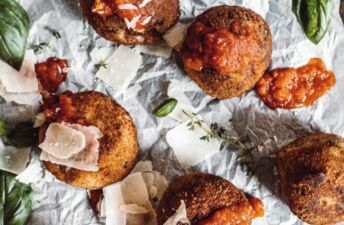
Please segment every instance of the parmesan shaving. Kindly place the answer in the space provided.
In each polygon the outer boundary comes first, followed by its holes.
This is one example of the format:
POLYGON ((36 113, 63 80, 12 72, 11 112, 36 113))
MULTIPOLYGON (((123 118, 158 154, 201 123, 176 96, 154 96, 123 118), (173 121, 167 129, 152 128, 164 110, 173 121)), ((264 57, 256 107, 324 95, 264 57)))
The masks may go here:
POLYGON ((178 209, 176 210, 175 214, 170 217, 163 225, 178 225, 179 223, 186 224, 190 224, 190 222, 188 218, 187 217, 187 213, 186 209, 185 202, 182 200, 180 205, 178 209))
POLYGON ((121 4, 117 7, 120 9, 125 10, 137 10, 138 9, 135 5, 128 3, 126 4, 121 4))
POLYGON ((45 123, 46 119, 46 118, 44 114, 45 113, 40 113, 36 115, 35 118, 33 127, 36 128, 40 127, 41 126, 45 123))
POLYGON ((0 91, 0 96, 7 102, 14 102, 18 104, 25 105, 30 105, 35 106, 33 105, 38 105, 42 99, 42 97, 38 92, 24 93, 7 93, 5 92, 1 93, 0 91))
MULTIPOLYGON (((219 139, 212 138, 208 141, 201 140, 200 137, 207 136, 207 132, 201 128, 197 125, 195 125, 193 130, 190 130, 187 124, 192 121, 188 120, 169 131, 166 136, 166 140, 169 145, 174 151, 174 153, 178 161, 183 168, 186 169, 199 163, 207 159, 220 151, 220 147, 221 145, 219 139)), ((211 129, 204 123, 201 125, 206 129, 211 129)))
POLYGON ((127 88, 132 80, 136 75, 139 68, 142 62, 142 56, 134 51, 128 47, 124 46, 119 46, 112 56, 105 62, 108 64, 107 68, 102 68, 97 72, 96 76, 112 87, 113 91, 118 95, 123 93, 127 88))
POLYGON ((140 206, 136 204, 127 204, 125 205, 121 205, 120 208, 121 211, 127 214, 142 214, 149 213, 149 210, 144 207, 140 206))
POLYGON ((0 60, 0 96, 7 102, 13 102, 24 105, 37 105, 41 99, 41 97, 38 91, 38 82, 36 78, 34 67, 35 60, 35 56, 32 50, 28 50, 25 55, 21 68, 19 72, 4 62, 0 60))
POLYGON ((149 55, 157 56, 165 58, 170 58, 171 54, 173 49, 170 47, 164 42, 161 43, 153 45, 139 45, 135 46, 133 50, 137 51, 137 52, 149 55))
POLYGON ((12 146, 4 146, 4 145, 0 139, 1 144, 0 145, 0 170, 4 170, 15 174, 18 174, 25 170, 26 166, 29 161, 30 151, 31 153, 31 148, 16 148, 12 146))
POLYGON ((83 150, 86 146, 86 138, 83 132, 77 130, 69 126, 63 124, 57 123, 53 123, 49 125, 49 126, 46 132, 44 142, 39 145, 40 148, 47 153, 57 158, 62 159, 68 159, 73 155, 83 150))
POLYGON ((65 123, 61 124, 57 123, 52 123, 48 128, 44 142, 38 147, 42 148, 41 160, 48 161, 69 167, 87 171, 98 171, 99 144, 98 139, 102 137, 102 135, 98 128, 92 126, 88 127, 82 126, 78 124, 69 124, 65 123))
POLYGON ((139 15, 135 17, 130 21, 126 18, 124 18, 125 23, 128 29, 133 29, 135 28, 138 21, 140 20, 141 16, 142 15, 139 15))
POLYGON ((4 62, 0 60, 0 81, 1 85, 3 88, 2 92, 13 93, 22 93, 37 92, 38 90, 38 82, 36 78, 31 76, 25 76, 21 74, 9 65, 4 62))
POLYGON ((166 178, 162 176, 159 172, 153 171, 153 167, 151 161, 138 162, 130 175, 125 178, 122 182, 103 188, 107 193, 104 192, 105 209, 106 225, 118 225, 137 224, 156 225, 156 216, 153 204, 156 200, 160 200, 163 192, 164 192, 168 185, 166 178), (114 213, 117 214, 119 209, 121 212, 122 218, 121 223, 115 223, 108 218, 112 218, 114 213), (116 192, 111 195, 118 195, 117 198, 123 200, 121 204, 116 200, 111 202, 107 198, 111 191, 116 192), (115 212, 111 211, 110 216, 108 211, 109 207, 113 210, 118 210, 115 212), (119 197, 118 189, 119 184, 121 188, 121 192, 119 197), (125 216, 125 222, 122 221, 125 216))
POLYGON ((123 213, 120 208, 124 203, 124 202, 121 189, 121 183, 117 183, 103 188, 104 198, 104 206, 106 206, 101 208, 103 209, 105 208, 106 221, 106 225, 126 225, 126 213, 123 213))
POLYGON ((147 4, 151 2, 151 0, 143 0, 143 2, 138 5, 142 8, 146 6, 147 4))
POLYGON ((178 23, 168 31, 166 33, 163 37, 163 38, 169 46, 173 48, 180 44, 184 41, 187 31, 187 30, 190 25, 191 24, 186 24, 178 23))

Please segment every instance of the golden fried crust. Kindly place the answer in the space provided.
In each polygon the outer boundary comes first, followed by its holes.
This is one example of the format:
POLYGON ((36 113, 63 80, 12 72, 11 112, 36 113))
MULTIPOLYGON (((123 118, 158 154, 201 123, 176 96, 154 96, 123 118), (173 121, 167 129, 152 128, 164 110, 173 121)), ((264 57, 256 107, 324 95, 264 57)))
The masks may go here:
POLYGON ((220 177, 211 174, 198 173, 194 174, 190 174, 179 177, 171 183, 165 192, 161 200, 157 209, 157 217, 158 225, 163 225, 175 212, 179 207, 182 200, 186 203, 187 215, 191 223, 194 223, 208 216, 215 211, 222 208, 243 203, 248 201, 243 192, 238 189, 228 181, 220 177))
POLYGON ((124 21, 116 15, 111 16, 106 18, 103 18, 95 13, 92 12, 92 8, 95 0, 80 0, 80 6, 83 13, 86 18, 91 26, 95 29, 98 34, 111 41, 116 43, 128 45, 135 44, 139 45, 146 44, 153 44, 157 42, 163 34, 176 24, 180 16, 180 9, 179 0, 152 0, 150 8, 152 12, 154 12, 156 20, 156 23, 152 25, 150 29, 143 33, 137 33, 128 30, 124 21))
POLYGON ((326 225, 333 224, 344 221, 344 139, 338 136, 330 134, 319 133, 306 136, 291 143, 278 151, 277 160, 277 166, 282 196, 291 209, 299 218, 308 223, 316 225, 326 225))
POLYGON ((247 91, 251 90, 262 76, 270 64, 272 51, 272 39, 271 32, 269 27, 262 17, 251 10, 236 6, 217 6, 206 11, 197 18, 195 22, 200 22, 211 28, 225 28, 236 35, 236 31, 232 31, 231 24, 236 21, 241 27, 251 27, 251 30, 256 30, 257 32, 259 49, 255 49, 259 52, 259 58, 251 60, 252 64, 247 67, 245 73, 235 73, 223 75, 218 74, 214 69, 209 68, 205 68, 201 71, 184 68, 189 77, 195 81, 204 92, 213 97, 220 99, 226 99, 236 97, 241 95, 247 91))
MULTIPOLYGON (((60 180, 76 187, 80 187, 92 190, 98 189, 121 180, 132 170, 136 163, 139 148, 137 140, 137 130, 129 114, 119 105, 113 101, 108 96, 95 92, 85 92, 76 94, 72 98, 73 104, 77 110, 76 116, 83 120, 88 126, 92 125, 98 127, 104 136, 99 141, 99 156, 98 163, 99 171, 95 172, 86 171, 70 168, 45 161, 44 163, 47 169, 60 180)), ((48 125, 46 125, 40 129, 40 141, 43 142, 45 132, 48 125)))

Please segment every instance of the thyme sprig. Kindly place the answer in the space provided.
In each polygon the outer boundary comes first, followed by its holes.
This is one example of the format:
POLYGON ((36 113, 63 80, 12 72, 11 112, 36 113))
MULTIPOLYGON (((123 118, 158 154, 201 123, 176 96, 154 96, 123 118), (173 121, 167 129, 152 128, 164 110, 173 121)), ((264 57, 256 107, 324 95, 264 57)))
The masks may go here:
MULTIPOLYGON (((35 55, 39 55, 42 54, 45 49, 49 49, 53 52, 56 53, 57 51, 55 47, 53 47, 52 42, 53 40, 48 41, 50 42, 42 42, 38 44, 33 47, 34 53, 35 55)), ((48 27, 45 28, 54 36, 54 38, 57 40, 62 38, 61 34, 56 30, 48 27)))
POLYGON ((191 120, 187 124, 188 129, 190 130, 194 130, 196 126, 200 128, 206 132, 205 136, 200 137, 200 139, 208 142, 211 140, 218 139, 221 141, 220 150, 223 150, 225 146, 226 146, 233 143, 239 146, 242 151, 246 149, 245 145, 241 142, 239 138, 234 136, 228 131, 222 127, 221 127, 216 123, 212 123, 210 126, 210 130, 209 128, 205 126, 205 122, 196 115, 198 114, 192 113, 188 113, 184 110, 181 111, 191 120))
POLYGON ((43 51, 48 48, 49 49, 54 52, 56 52, 56 49, 55 48, 50 45, 52 44, 45 42, 43 42, 39 44, 34 46, 33 51, 34 49, 34 54, 37 55, 42 54, 43 51))
POLYGON ((97 70, 99 70, 101 68, 107 69, 108 65, 105 61, 106 60, 101 59, 98 64, 95 65, 97 70))

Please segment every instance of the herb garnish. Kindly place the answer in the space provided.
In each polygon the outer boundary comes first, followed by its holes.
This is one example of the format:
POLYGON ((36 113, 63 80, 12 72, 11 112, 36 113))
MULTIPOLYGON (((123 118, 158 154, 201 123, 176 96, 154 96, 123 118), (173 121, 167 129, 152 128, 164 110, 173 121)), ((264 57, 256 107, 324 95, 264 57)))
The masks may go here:
POLYGON ((37 129, 33 128, 33 124, 30 122, 23 122, 18 124, 13 130, 9 131, 8 130, 4 121, 0 119, 0 136, 5 144, 17 147, 17 148, 21 148, 33 146, 33 145, 37 144, 38 138, 38 134, 37 129))
MULTIPOLYGON (((53 52, 55 53, 57 52, 56 48, 52 46, 51 41, 52 43, 52 40, 48 42, 44 42, 40 43, 39 44, 34 46, 33 48, 35 55, 37 55, 42 54, 42 53, 45 49, 49 49, 53 52)), ((61 34, 56 30, 48 27, 45 28, 55 37, 56 41, 57 40, 62 38, 61 34)))
POLYGON ((302 27, 306 35, 313 43, 318 44, 325 35, 328 30, 330 24, 331 18, 331 13, 332 7, 331 0, 293 0, 292 8, 293 6, 293 11, 302 27))
POLYGON ((107 69, 108 64, 104 61, 106 60, 101 59, 98 64, 95 65, 98 71, 101 67, 102 68, 107 69))
POLYGON ((56 49, 55 48, 50 45, 52 44, 45 42, 43 42, 39 44, 34 46, 33 48, 35 56, 36 55, 42 54, 43 51, 48 48, 49 49, 54 52, 56 53, 56 49))
POLYGON ((58 31, 53 29, 49 29, 53 36, 57 39, 61 39, 62 36, 61 35, 58 31))
POLYGON ((0 193, 1 191, 0 198, 0 224, 13 225, 24 225, 29 217, 32 211, 32 204, 31 200, 32 192, 30 185, 23 184, 19 182, 15 179, 15 175, 4 171, 0 171, 0 193))
POLYGON ((161 118, 161 117, 165 117, 172 112, 175 108, 178 102, 177 100, 172 98, 167 100, 163 103, 154 111, 154 115, 161 118))
POLYGON ((5 122, 2 120, 0 120, 0 137, 6 137, 7 135, 7 128, 5 122))
POLYGON ((0 3, 0 59, 7 63, 16 69, 20 69, 25 53, 27 45, 28 33, 29 35, 30 22, 29 17, 27 13, 21 6, 18 1, 8 0, 1 0, 0 3))
POLYGON ((189 130, 194 130, 196 125, 197 126, 202 129, 208 134, 199 138, 199 139, 209 142, 210 140, 217 139, 221 141, 220 150, 223 150, 226 145, 233 143, 239 146, 241 150, 245 150, 246 149, 245 145, 241 142, 239 138, 234 136, 228 131, 222 127, 219 127, 217 123, 215 123, 211 124, 210 129, 206 127, 204 121, 202 120, 194 113, 189 114, 184 110, 182 110, 185 115, 191 120, 187 124, 187 126, 189 130))

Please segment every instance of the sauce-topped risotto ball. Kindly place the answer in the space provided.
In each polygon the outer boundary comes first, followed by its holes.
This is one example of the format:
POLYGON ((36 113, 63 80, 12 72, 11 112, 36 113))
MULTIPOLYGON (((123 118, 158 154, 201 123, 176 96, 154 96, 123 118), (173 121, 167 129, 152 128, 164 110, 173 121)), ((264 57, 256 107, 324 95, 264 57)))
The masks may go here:
POLYGON ((158 41, 163 34, 176 24, 179 18, 180 14, 179 0, 80 0, 80 6, 86 18, 96 31, 98 33, 105 38, 116 43, 125 44, 152 44, 158 41))
POLYGON ((240 190, 228 181, 220 177, 210 174, 198 173, 196 174, 190 174, 182 176, 173 181, 166 190, 161 200, 157 210, 157 217, 158 225, 169 224, 173 224, 166 221, 174 221, 181 225, 187 224, 194 225, 250 225, 253 219, 264 216, 264 205, 259 199, 250 196, 248 197, 240 190))
POLYGON ((41 85, 42 93, 43 97, 42 112, 44 120, 39 129, 39 147, 43 150, 40 157, 44 162, 46 169, 52 173, 56 178, 73 186, 80 187, 92 190, 101 188, 121 180, 131 172, 137 161, 139 147, 137 139, 137 131, 132 119, 125 109, 119 105, 109 97, 99 92, 92 91, 77 93, 66 91, 59 95, 55 93, 59 86, 66 78, 68 70, 67 61, 55 58, 51 58, 46 62, 36 64, 36 73, 41 85))
POLYGON ((272 51, 272 39, 270 30, 263 18, 251 10, 235 6, 218 6, 210 9, 200 15, 188 30, 187 35, 182 48, 180 52, 183 60, 185 70, 190 77, 209 95, 221 99, 226 99, 238 96, 253 88, 258 80, 264 73, 270 64, 272 51))

